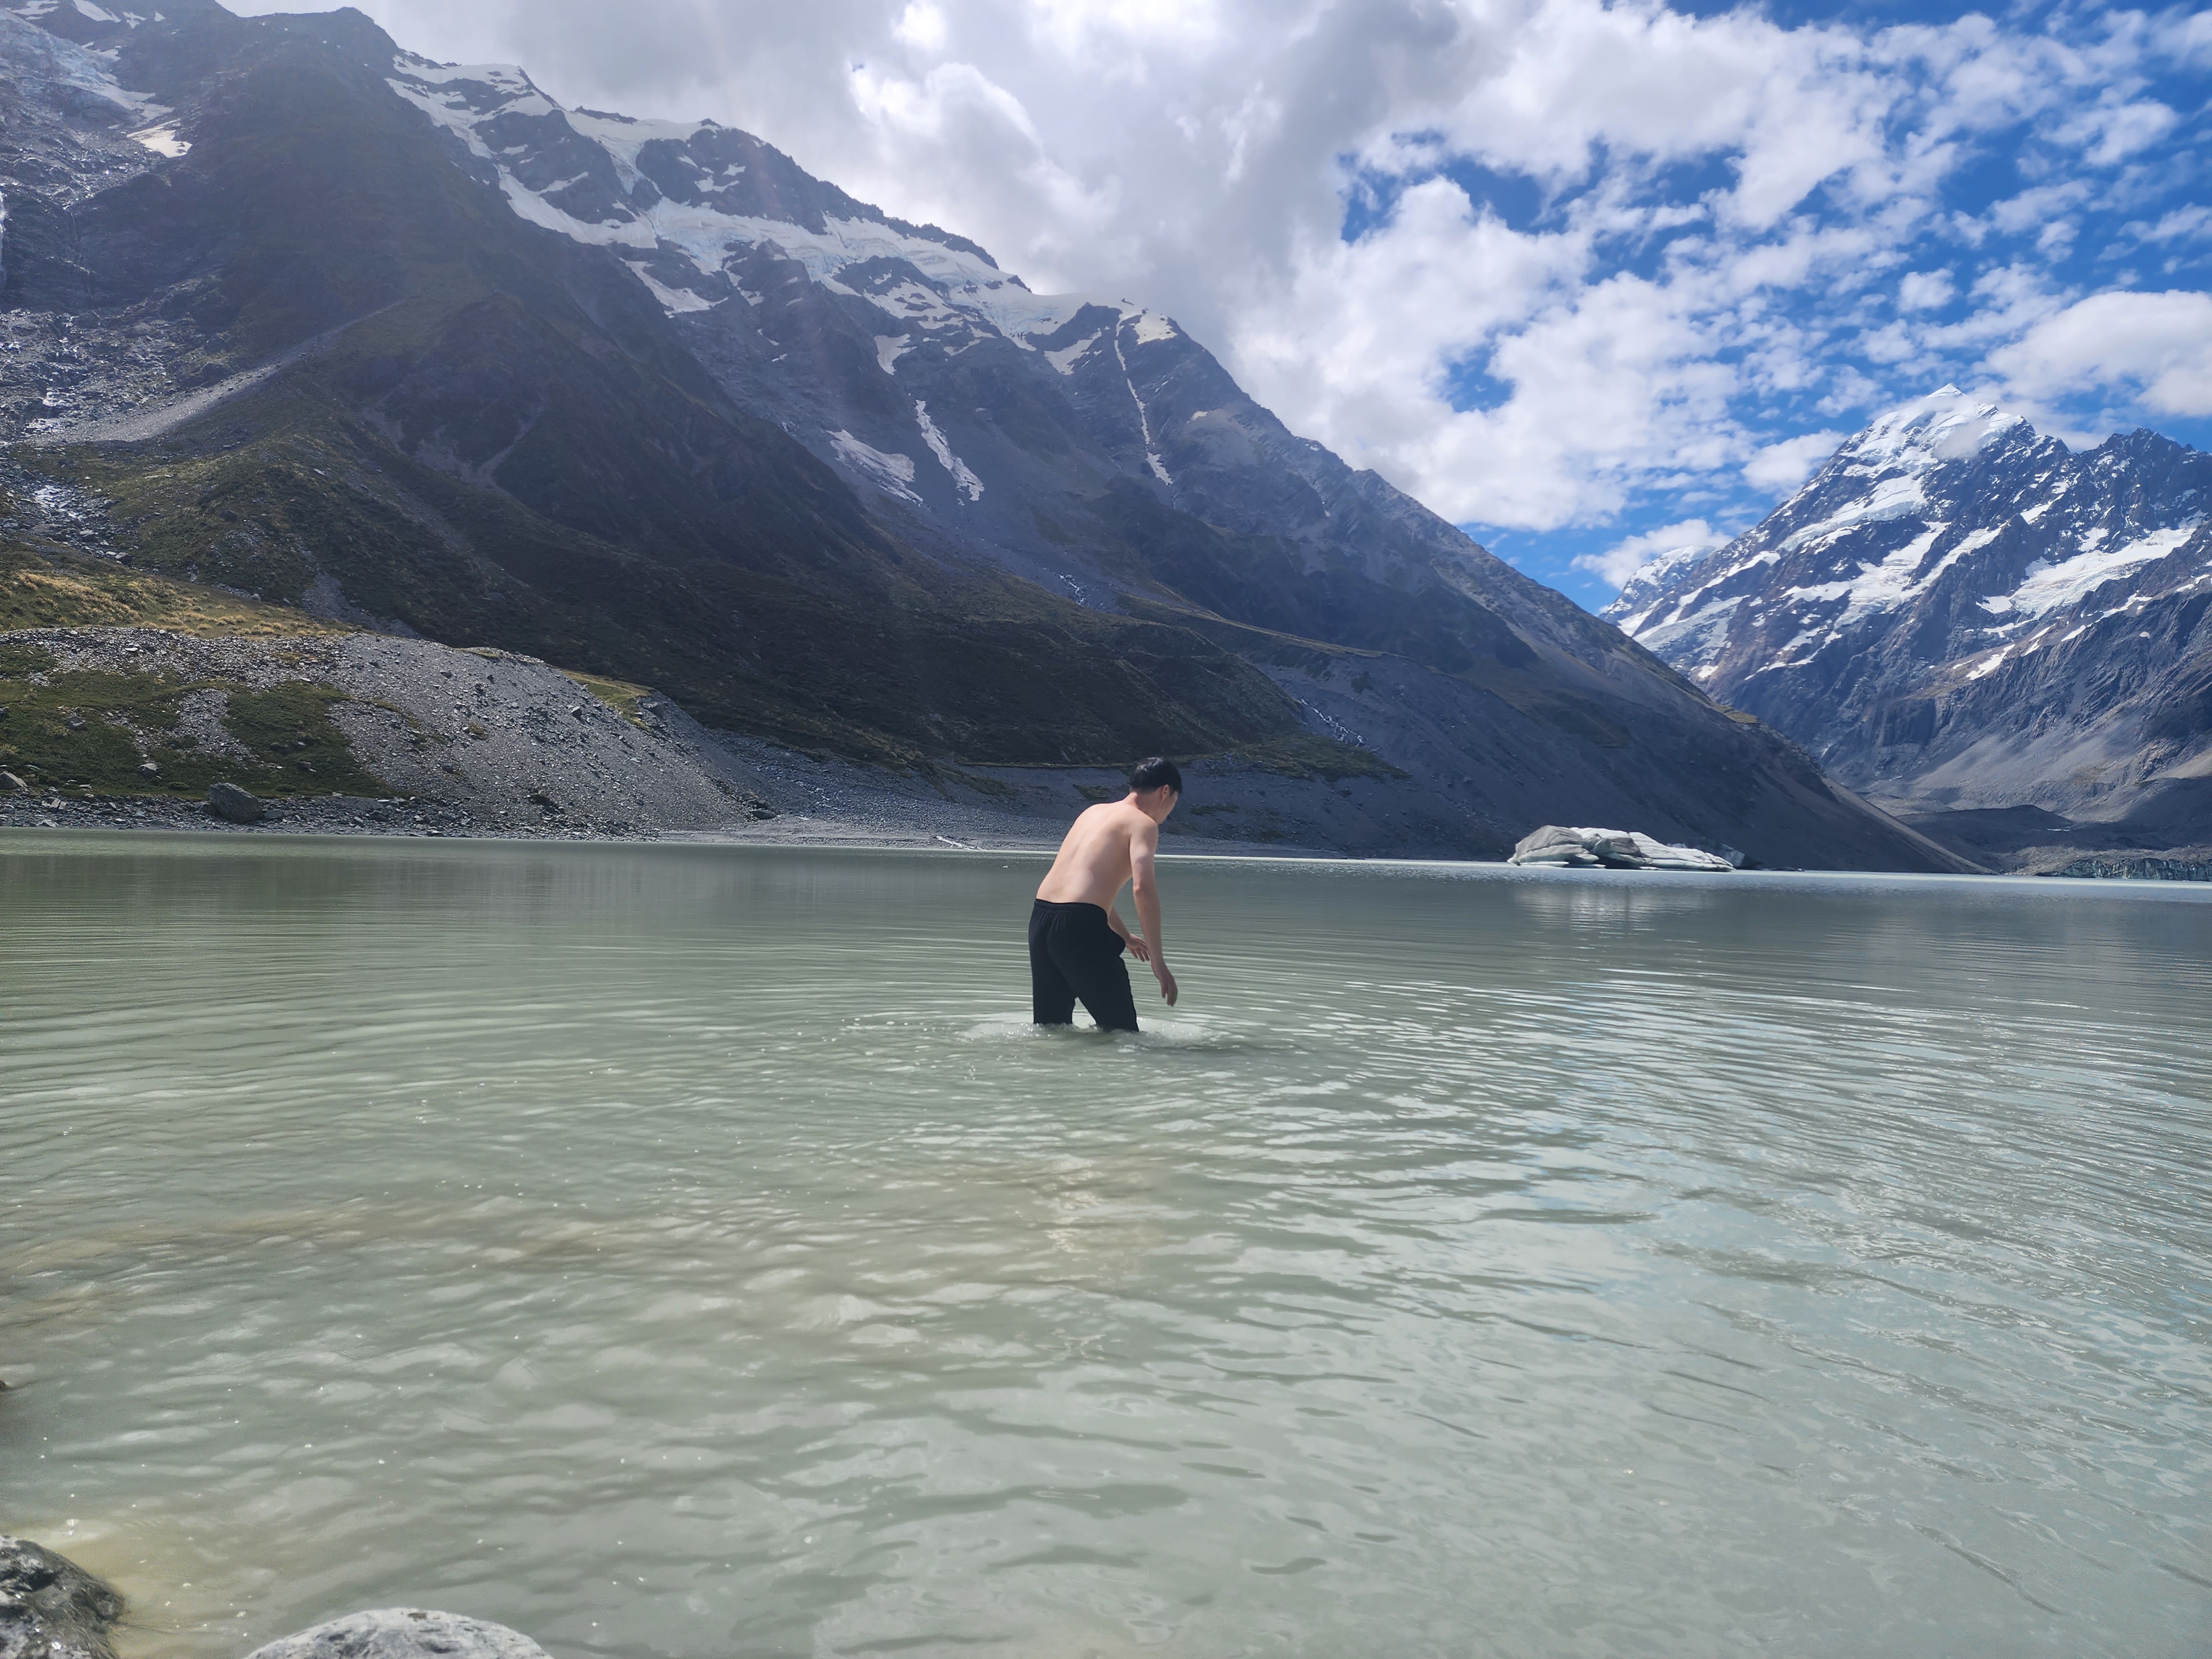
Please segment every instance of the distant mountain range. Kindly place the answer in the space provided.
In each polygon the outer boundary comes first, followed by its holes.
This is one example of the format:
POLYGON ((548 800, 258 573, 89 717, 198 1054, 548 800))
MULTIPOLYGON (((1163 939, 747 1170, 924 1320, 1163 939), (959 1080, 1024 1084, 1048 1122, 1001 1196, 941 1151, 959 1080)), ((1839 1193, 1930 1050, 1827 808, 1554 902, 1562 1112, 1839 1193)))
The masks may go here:
POLYGON ((1310 778, 1390 777, 1462 853, 1497 854, 1537 822, 1609 823, 1784 865, 1942 868, 1942 853, 1826 781, 1803 753, 1391 488, 1286 430, 1171 319, 1121 299, 1033 294, 970 240, 881 214, 734 129, 560 108, 515 68, 443 66, 405 52, 356 11, 241 20, 207 0, 136 9, 35 0, 0 11, 0 437, 10 444, 0 538, 87 550, 368 627, 506 648, 659 689, 709 725, 899 767, 1099 763, 1149 752, 1240 756, 1310 778))
POLYGON ((1904 811, 2030 807, 2090 823, 2135 824, 2149 847, 2212 841, 2212 455, 2140 429, 2078 454, 2017 416, 1948 386, 1886 415, 1854 437, 1761 525, 1717 550, 1668 553, 1638 570, 1604 615, 1723 702, 1756 714, 1800 741, 1842 780, 1904 811))

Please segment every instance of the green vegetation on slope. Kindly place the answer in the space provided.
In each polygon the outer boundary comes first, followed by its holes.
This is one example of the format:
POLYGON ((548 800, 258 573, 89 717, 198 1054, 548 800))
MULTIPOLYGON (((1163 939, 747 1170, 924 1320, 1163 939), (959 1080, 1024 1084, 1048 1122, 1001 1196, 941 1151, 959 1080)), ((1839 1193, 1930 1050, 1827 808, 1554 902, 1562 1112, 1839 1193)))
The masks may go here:
POLYGON ((110 560, 17 544, 0 546, 0 632, 75 627, 151 626, 201 637, 264 637, 342 631, 296 611, 237 598, 203 586, 135 571, 110 560))
POLYGON ((118 539, 144 568, 299 605, 327 576, 355 606, 455 645, 489 643, 609 678, 661 688, 708 723, 887 763, 1117 762, 1139 752, 1211 753, 1297 731, 1295 709, 1266 678, 1221 646, 1176 623, 1085 611, 998 573, 959 571, 849 548, 833 580, 809 580, 725 560, 655 558, 550 520, 509 495, 410 459, 330 399, 276 389, 222 410, 222 436, 187 429, 156 449, 75 449, 40 459, 112 503, 118 539), (227 435, 242 424, 258 434, 240 444, 227 435))
POLYGON ((329 710, 347 695, 328 685, 289 683, 265 689, 222 678, 187 679, 163 673, 58 670, 52 653, 26 641, 0 641, 0 766, 44 788, 86 787, 101 793, 199 797, 216 781, 233 781, 264 795, 389 793, 389 787, 361 768, 329 710))

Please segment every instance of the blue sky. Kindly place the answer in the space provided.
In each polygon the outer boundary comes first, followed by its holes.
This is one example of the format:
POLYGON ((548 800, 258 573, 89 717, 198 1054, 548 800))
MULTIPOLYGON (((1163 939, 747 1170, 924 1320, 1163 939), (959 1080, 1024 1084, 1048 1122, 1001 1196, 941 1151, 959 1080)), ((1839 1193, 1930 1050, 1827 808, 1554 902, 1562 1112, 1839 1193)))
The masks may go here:
POLYGON ((2201 6, 1713 3, 1609 0, 820 0, 790 8, 744 0, 362 0, 403 45, 447 60, 517 62, 562 101, 642 114, 709 115, 760 134, 864 200, 971 235, 1037 289, 1126 297, 1171 314, 1295 430, 1390 478, 1531 573, 1597 607, 1638 554, 1747 528, 1873 415, 1948 382, 1984 393, 2078 443, 2142 424, 2212 447, 2212 191, 2207 180, 2212 12, 2201 6))
MULTIPOLYGON (((1668 161, 1600 150, 1579 173, 1497 166, 1465 155, 1440 155, 1433 170, 1352 165, 1343 234, 1352 243, 1387 222, 1407 187, 1439 177, 1462 189, 1473 207, 1524 237, 1565 231, 1618 180, 1635 204, 1682 222, 1605 241, 1585 280, 1598 283, 1623 272, 1655 283, 1732 258, 1741 264, 1806 234, 1853 233, 1867 239, 1860 258, 1755 289, 1759 326, 1712 343, 1705 360, 1728 371, 1719 407, 1750 436, 1769 444, 1802 439, 1811 457, 1877 411, 1948 382, 1989 391, 2077 444, 2140 424, 2199 447, 2212 445, 2212 365, 2201 349, 2183 368, 2199 386, 2154 391, 2140 351, 2097 354, 2097 340, 2038 338, 2036 326, 2093 295, 2201 295, 2212 285, 2212 126, 2205 63, 2165 50, 2113 50, 2114 14, 2045 5, 2015 9, 2002 21, 2014 40, 2117 61, 2047 99, 2032 94, 1942 135, 1951 153, 1906 187, 1866 193, 1844 173, 1814 186, 1775 224, 1717 237, 1704 205, 1728 191, 1743 156, 1723 145, 1668 161), (2122 131, 2096 119, 2100 102, 2128 112, 2122 131), (1778 332, 1792 372, 1768 373, 1778 332)), ((1629 553, 1746 528, 1772 507, 1789 471, 1780 457, 1754 479, 1729 466, 1652 467, 1588 523, 1536 526, 1468 517, 1465 527, 1504 556, 1595 606, 1606 599, 1629 553)), ((1881 132, 1893 155, 1927 142, 1942 86, 1924 65, 1906 63, 1881 132)), ((1769 8, 1777 22, 1819 27, 1842 19, 1877 43, 1868 18, 1957 21, 1974 9, 1861 5, 1769 8)), ((1494 368, 1496 352, 1475 350, 1449 367, 1445 386, 1454 410, 1508 409, 1516 387, 1494 368)), ((2128 331, 2130 313, 2118 311, 2106 330, 2128 331)))

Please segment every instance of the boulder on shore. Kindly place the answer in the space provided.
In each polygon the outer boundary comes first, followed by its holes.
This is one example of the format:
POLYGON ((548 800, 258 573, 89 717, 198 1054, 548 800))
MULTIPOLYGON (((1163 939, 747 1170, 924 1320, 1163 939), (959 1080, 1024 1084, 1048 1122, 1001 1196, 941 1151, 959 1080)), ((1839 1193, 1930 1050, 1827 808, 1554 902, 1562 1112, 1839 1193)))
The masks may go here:
POLYGON ((260 799, 241 787, 228 782, 216 782, 210 787, 209 795, 210 811, 228 822, 243 824, 258 822, 264 815, 264 806, 260 799))
POLYGON ((1666 843, 1637 831, 1544 825, 1518 842, 1509 861, 1513 865, 1726 872, 1736 866, 1729 860, 1699 848, 1666 843))
POLYGON ((116 1659, 106 1632, 124 1610, 124 1598, 110 1586, 64 1558, 27 1540, 0 1534, 0 1659, 116 1659))
POLYGON ((549 1659, 541 1647, 517 1632, 495 1623, 438 1611, 411 1608, 386 1608, 356 1613, 268 1644, 247 1656, 247 1659, 549 1659))

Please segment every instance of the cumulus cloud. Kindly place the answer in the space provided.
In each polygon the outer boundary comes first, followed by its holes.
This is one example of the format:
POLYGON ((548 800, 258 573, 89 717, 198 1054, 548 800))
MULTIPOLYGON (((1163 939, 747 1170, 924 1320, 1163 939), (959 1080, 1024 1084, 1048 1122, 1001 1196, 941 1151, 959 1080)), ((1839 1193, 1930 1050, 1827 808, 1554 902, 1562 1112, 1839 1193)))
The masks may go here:
POLYGON ((2033 325, 2021 339, 1992 353, 1990 363, 2027 397, 2045 399, 2084 388, 2105 389, 2124 382, 2139 387, 2142 402, 2153 410, 2179 416, 2212 416, 2212 294, 2179 291, 2160 293, 2113 292, 2088 297, 2033 325))
POLYGON ((1955 291, 1956 284, 1949 271, 1910 272, 1899 283, 1898 305, 1901 310, 1911 312, 1939 308, 1948 303, 1955 291))
POLYGON ((1780 495, 1795 489, 1839 447, 1847 434, 1831 430, 1823 430, 1767 444, 1759 448, 1741 469, 1746 481, 1754 488, 1780 495))
POLYGON ((2160 82, 2212 69, 2212 15, 2051 8, 1885 28, 1838 20, 1788 27, 1754 7, 1693 17, 1650 0, 815 0, 801 8, 715 0, 360 0, 404 45, 449 59, 519 61, 561 100, 643 114, 709 115, 757 133, 865 200, 972 236, 1036 288, 1133 297, 1174 315, 1285 419, 1465 523, 1538 531, 1711 509, 1699 502, 1789 488, 1841 429, 1945 381, 2002 378, 2022 395, 2186 415, 2207 406, 2202 295, 2138 295, 2097 257, 2108 247, 2203 248, 2208 237, 2182 148, 2202 92, 2160 82))
POLYGON ((1670 555, 1705 553, 1726 544, 1733 537, 1698 518, 1667 525, 1625 539, 1599 553, 1576 556, 1571 562, 1573 568, 1591 573, 1616 590, 1649 562, 1670 555))

